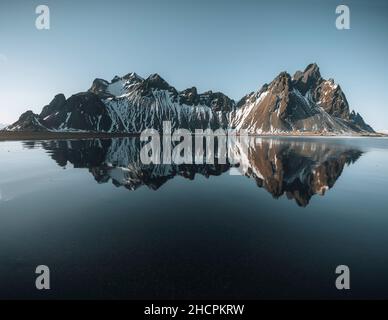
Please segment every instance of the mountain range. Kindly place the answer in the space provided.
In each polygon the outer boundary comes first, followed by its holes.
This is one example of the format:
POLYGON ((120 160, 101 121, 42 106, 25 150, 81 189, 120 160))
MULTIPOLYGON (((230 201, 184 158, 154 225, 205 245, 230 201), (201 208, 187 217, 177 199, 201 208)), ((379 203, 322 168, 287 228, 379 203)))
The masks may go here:
POLYGON ((116 76, 110 81, 95 79, 87 91, 75 94, 68 98, 61 94, 56 95, 48 105, 44 106, 40 114, 29 111, 24 112, 15 123, 6 127, 5 131, 101 132, 116 133, 139 133, 147 128, 162 129, 162 121, 171 121, 173 128, 202 129, 233 128, 239 130, 246 130, 250 134, 301 134, 305 133, 354 135, 375 133, 372 127, 365 123, 360 114, 350 110, 349 104, 340 86, 332 79, 324 80, 316 63, 307 65, 304 71, 298 71, 292 76, 286 72, 281 72, 272 82, 263 85, 260 89, 245 96, 237 102, 220 92, 208 91, 200 94, 195 87, 181 91, 177 90, 156 73, 145 79, 133 72, 121 77, 116 76))

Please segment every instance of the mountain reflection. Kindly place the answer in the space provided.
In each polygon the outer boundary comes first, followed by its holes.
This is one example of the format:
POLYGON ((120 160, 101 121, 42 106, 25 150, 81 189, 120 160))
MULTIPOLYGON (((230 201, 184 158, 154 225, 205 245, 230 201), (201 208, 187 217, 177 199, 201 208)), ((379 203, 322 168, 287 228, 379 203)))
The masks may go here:
POLYGON ((25 142, 24 147, 33 148, 38 144, 46 150, 59 166, 65 167, 70 163, 76 168, 87 168, 98 183, 106 183, 110 181, 116 186, 122 186, 130 190, 135 190, 144 185, 155 190, 177 175, 192 180, 198 174, 206 177, 222 175, 234 166, 233 173, 238 170, 240 174, 255 180, 258 187, 264 188, 276 198, 286 195, 288 199, 294 199, 299 206, 306 207, 314 194, 324 195, 327 190, 333 187, 336 181, 340 176, 345 166, 354 163, 363 153, 353 147, 316 141, 303 141, 295 139, 281 139, 257 138, 251 137, 247 148, 240 148, 237 143, 232 151, 239 155, 240 162, 236 165, 226 164, 216 164, 191 165, 185 164, 179 165, 173 164, 145 165, 140 162, 140 140, 135 138, 53 141, 37 142, 25 142))
POLYGON ((324 195, 327 190, 333 187, 335 183, 342 173, 345 166, 354 163, 363 153, 359 150, 349 147, 318 142, 275 140, 267 140, 257 139, 255 144, 250 144, 247 156, 248 162, 247 169, 243 171, 245 175, 255 180, 258 186, 264 188, 273 195, 274 198, 278 198, 284 194, 290 199, 295 199, 298 205, 303 206, 307 206, 312 196, 316 194, 324 195))

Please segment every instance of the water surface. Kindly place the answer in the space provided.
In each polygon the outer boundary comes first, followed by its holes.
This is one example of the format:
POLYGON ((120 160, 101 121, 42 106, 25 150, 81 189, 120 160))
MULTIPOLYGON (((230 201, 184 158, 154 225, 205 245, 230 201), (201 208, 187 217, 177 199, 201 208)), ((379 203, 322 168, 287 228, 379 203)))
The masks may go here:
POLYGON ((388 298, 388 140, 375 138, 253 138, 238 164, 190 165, 143 165, 139 159, 140 142, 135 138, 105 140, 0 142, 0 298, 128 298, 132 299, 249 298, 388 298), (338 291, 335 287, 335 267, 342 264, 349 265, 351 273, 351 291, 338 291), (40 291, 35 289, 35 267, 42 264, 50 266, 52 290, 40 291))

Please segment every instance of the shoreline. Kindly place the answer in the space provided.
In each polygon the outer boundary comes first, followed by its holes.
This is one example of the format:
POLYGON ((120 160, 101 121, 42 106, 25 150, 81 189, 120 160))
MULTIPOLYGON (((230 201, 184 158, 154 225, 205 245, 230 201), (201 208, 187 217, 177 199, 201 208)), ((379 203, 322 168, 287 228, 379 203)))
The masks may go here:
POLYGON ((31 140, 69 140, 73 139, 77 140, 86 139, 106 139, 115 138, 134 137, 139 136, 139 134, 129 133, 114 133, 92 132, 46 132, 27 132, 5 131, 0 131, 0 141, 8 141, 31 140))
MULTIPOLYGON (((77 140, 88 139, 107 139, 114 138, 137 137, 141 135, 138 133, 114 133, 92 132, 43 132, 30 132, 4 131, 0 131, 0 141, 8 141, 31 140, 69 140, 73 139, 77 140)), ((273 135, 267 134, 252 134, 248 136, 276 138, 277 137, 292 137, 331 138, 370 138, 374 137, 379 138, 384 137, 388 137, 388 135, 378 133, 374 134, 346 135, 323 134, 311 133, 296 133, 285 134, 287 133, 273 135)))

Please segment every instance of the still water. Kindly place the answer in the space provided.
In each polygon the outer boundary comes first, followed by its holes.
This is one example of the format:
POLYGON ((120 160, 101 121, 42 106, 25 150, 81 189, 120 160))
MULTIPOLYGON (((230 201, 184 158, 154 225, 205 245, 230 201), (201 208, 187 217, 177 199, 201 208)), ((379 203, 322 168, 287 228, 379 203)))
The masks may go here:
POLYGON ((238 165, 143 165, 139 159, 140 143, 136 137, 106 140, 0 142, 0 298, 52 298, 211 299, 313 298, 388 298, 388 138, 254 138, 238 165), (38 291, 35 287, 35 267, 46 264, 50 269, 51 290, 38 291), (346 264, 350 269, 350 290, 337 290, 335 286, 335 267, 346 264))

